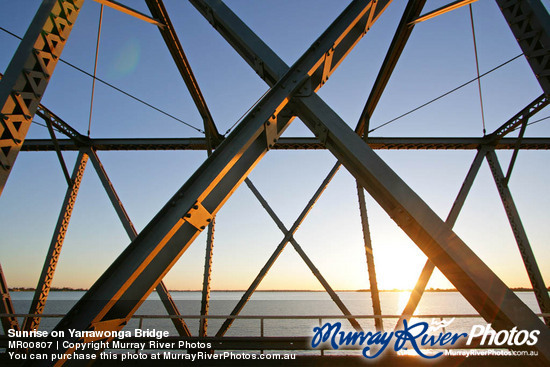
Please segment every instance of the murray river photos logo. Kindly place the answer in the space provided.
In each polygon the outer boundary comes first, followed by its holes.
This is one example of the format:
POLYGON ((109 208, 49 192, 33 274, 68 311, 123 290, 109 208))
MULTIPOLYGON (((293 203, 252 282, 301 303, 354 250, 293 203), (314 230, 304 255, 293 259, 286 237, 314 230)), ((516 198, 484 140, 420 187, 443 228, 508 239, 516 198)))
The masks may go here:
POLYGON ((465 346, 470 346, 475 338, 479 339, 479 346, 493 346, 499 348, 504 348, 514 346, 534 346, 538 340, 539 330, 519 330, 515 327, 511 330, 503 330, 497 331, 491 328, 491 324, 483 325, 474 325, 468 333, 459 333, 445 332, 445 327, 449 326, 454 320, 454 318, 448 321, 441 321, 433 320, 431 326, 426 322, 419 322, 412 324, 403 319, 403 329, 390 332, 356 332, 349 332, 341 331, 342 327, 340 322, 333 323, 327 322, 322 326, 313 328, 313 337, 310 344, 314 349, 322 343, 329 342, 332 349, 336 350, 344 346, 356 345, 363 347, 362 354, 365 358, 372 359, 378 357, 389 347, 398 352, 403 349, 413 349, 419 356, 429 359, 440 357, 445 352, 439 352, 432 355, 425 354, 422 350, 446 346, 452 346, 462 339, 466 339, 465 346))

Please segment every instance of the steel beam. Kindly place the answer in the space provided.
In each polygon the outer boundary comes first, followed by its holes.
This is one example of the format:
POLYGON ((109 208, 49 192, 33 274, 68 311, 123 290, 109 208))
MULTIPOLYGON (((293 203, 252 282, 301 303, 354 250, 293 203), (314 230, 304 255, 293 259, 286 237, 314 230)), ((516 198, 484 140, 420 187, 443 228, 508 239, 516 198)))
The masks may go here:
MULTIPOLYGON (((198 235, 204 230, 215 214, 287 127, 292 117, 281 113, 288 103, 291 96, 298 93, 306 83, 306 89, 316 90, 327 80, 322 78, 333 72, 343 59, 366 32, 366 26, 373 3, 357 0, 352 2, 272 89, 267 93, 207 160, 176 193, 168 203, 57 325, 56 330, 76 329, 80 330, 108 328, 114 330, 121 329, 154 288, 198 235), (329 51, 334 53, 329 66, 325 67, 326 55, 329 51)), ((379 1, 372 19, 376 20, 390 1, 379 1)), ((62 347, 49 350, 55 353, 73 353, 62 347)))
MULTIPOLYGON (((122 224, 130 239, 133 240, 137 237, 137 232, 127 213, 106 172, 99 158, 94 150, 90 148, 86 150, 110 200, 122 224)), ((174 316, 179 316, 180 313, 168 290, 163 281, 161 281, 156 288, 159 297, 169 315, 174 316)), ((180 336, 191 336, 189 329, 185 322, 182 318, 170 318, 173 324, 180 336)))
POLYGON ((23 143, 37 108, 74 24, 84 0, 44 0, 39 8, 24 37, 16 51, 0 83, 0 196, 23 143))
POLYGON ((516 145, 513 151, 512 156, 510 160, 505 178, 505 184, 508 185, 511 175, 513 169, 519 152, 519 147, 524 136, 525 131, 527 126, 528 120, 526 120, 522 123, 521 127, 516 145))
POLYGON ((368 132, 370 123, 370 119, 390 78, 414 27, 414 24, 409 24, 412 20, 419 16, 425 4, 426 0, 409 0, 386 55, 366 103, 362 111, 355 131, 361 136, 368 132))
POLYGON ((540 0, 495 0, 513 33, 527 60, 546 96, 550 96, 550 15, 540 0))
POLYGON ((188 61, 164 5, 162 0, 145 0, 153 16, 161 21, 166 27, 158 28, 171 54, 182 77, 200 114, 202 118, 207 138, 207 145, 211 149, 217 146, 223 139, 217 129, 213 119, 188 61))
MULTIPOLYGON (((342 164, 337 162, 323 181, 299 216, 284 237, 266 263, 262 268, 247 290, 245 292, 231 313, 232 316, 238 315, 250 298, 279 256, 282 252, 309 212, 315 204, 330 182, 342 164)), ((234 321, 234 318, 228 318, 222 325, 216 334, 216 337, 221 337, 225 334, 234 321)))
MULTIPOLYGON (((365 197, 363 188, 356 180, 356 186, 358 197, 362 229, 365 251, 369 279, 370 291, 372 301, 373 313, 376 316, 381 316, 382 314, 380 299, 376 275, 373 251, 369 225, 365 197)), ((376 330, 382 332, 383 330, 383 319, 380 317, 374 319, 375 326, 376 330)))
POLYGON ((490 145, 496 144, 505 136, 516 129, 534 115, 548 105, 550 99, 547 95, 542 94, 502 125, 498 128, 492 133, 485 137, 487 143, 492 144, 490 145))
POLYGON ((414 20, 410 23, 411 25, 419 23, 433 18, 446 13, 477 1, 478 0, 458 0, 451 3, 434 10, 419 17, 414 20))
POLYGON ((56 153, 64 175, 67 182, 68 186, 71 186, 71 179, 67 168, 61 151, 51 123, 49 122, 51 121, 46 121, 47 128, 49 132, 51 139, 51 140, 54 145, 56 153))
MULTIPOLYGON (((303 249, 294 238, 292 234, 288 230, 283 223, 270 206, 265 199, 249 179, 248 178, 244 180, 246 184, 279 228, 283 234, 293 246, 296 251, 309 268, 313 274, 318 280, 334 302, 344 315, 351 316, 351 313, 342 301, 307 255, 303 249)), ((349 318, 351 325, 358 331, 362 331, 361 326, 355 318, 349 318)), ((309 212, 310 209, 306 208, 303 212, 309 212)), ((332 170, 329 176, 332 178, 336 171, 332 175, 332 170)), ((323 189, 327 186, 323 183, 322 185, 323 189)), ((336 167, 340 167, 340 163, 337 163, 336 167)))
MULTIPOLYGON (((368 145, 374 150, 475 150, 487 142, 484 138, 470 137, 457 138, 436 137, 369 137, 368 145)), ((202 138, 125 138, 115 139, 91 139, 88 145, 99 151, 134 151, 157 150, 207 150, 206 139, 202 138)), ((273 145, 272 150, 321 150, 326 149, 319 139, 306 137, 287 138, 282 137, 273 145)), ((49 139, 27 139, 23 145, 21 151, 31 152, 36 151, 54 151, 55 147, 49 139)), ((518 149, 527 150, 550 150, 550 138, 523 138, 518 149)), ((498 150, 513 150, 517 146, 518 138, 504 138, 495 143, 494 148, 498 150)), ((69 139, 58 139, 59 146, 62 151, 74 151, 79 149, 80 145, 69 139)))
MULTIPOLYGON (((9 289, 1 265, 0 266, 0 313, 3 314, 15 314, 15 313, 11 299, 9 289)), ((4 331, 4 335, 8 335, 8 331, 11 329, 19 330, 19 324, 17 318, 13 316, 2 316, 1 319, 2 326, 4 331)))
POLYGON ((125 5, 113 0, 93 0, 99 3, 121 12, 129 15, 146 22, 157 26, 161 28, 166 26, 163 23, 147 15, 133 9, 125 5))
MULTIPOLYGON (((468 194, 472 186, 476 176, 487 153, 486 148, 481 148, 477 153, 450 211, 446 220, 446 224, 452 228, 455 224, 459 214, 464 204, 468 194)), ((394 329, 401 329, 403 324, 403 320, 412 317, 419 303, 435 267, 435 266, 428 258, 422 270, 418 280, 401 315, 394 329)))
POLYGON ((517 328, 528 330, 539 330, 541 337, 537 346, 540 355, 545 361, 550 361, 550 332, 536 316, 446 224, 368 147, 355 132, 331 110, 315 95, 308 97, 295 97, 294 102, 298 109, 309 115, 305 122, 312 131, 317 132, 327 129, 326 146, 403 230, 442 272, 480 314, 498 330, 517 328), (308 125, 309 121, 317 118, 315 125, 308 125))
MULTIPOLYGON (((506 182, 495 152, 491 149, 486 156, 509 221, 520 252, 536 297, 538 303, 542 313, 550 314, 550 298, 541 273, 536 261, 536 258, 531 247, 525 230, 514 202, 509 188, 506 182)), ((550 317, 544 317, 546 324, 550 327, 550 317)))
MULTIPOLYGON (((36 114, 42 118, 47 123, 49 122, 53 126, 60 132, 72 140, 78 147, 83 146, 87 146, 91 143, 91 139, 81 134, 47 108, 41 104, 37 108, 36 114)), ((25 142, 22 150, 25 150, 25 142)))
MULTIPOLYGON (((203 286, 201 298, 201 304, 200 315, 208 315, 210 302, 211 280, 214 241, 215 223, 215 218, 214 216, 208 226, 207 239, 205 253, 205 264, 203 276, 203 286)), ((199 337, 207 337, 208 320, 207 318, 201 318, 199 324, 199 337)))
MULTIPOLYGON (((41 314, 45 306, 55 271, 64 241, 81 183, 88 159, 88 155, 84 152, 80 151, 78 156, 70 179, 71 183, 67 189, 66 193, 54 232, 48 251, 46 255, 45 262, 41 273, 29 311, 29 314, 41 314)), ((37 329, 40 322, 40 317, 29 317, 24 320, 22 329, 27 331, 37 329)))
MULTIPOLYGON (((537 345, 543 360, 550 361, 550 333, 535 315, 467 246, 361 139, 348 125, 314 93, 307 97, 294 96, 292 107, 303 122, 324 142, 327 147, 346 167, 359 182, 434 263, 481 315, 498 329, 511 329, 515 327, 528 330, 538 329, 543 340, 537 345)), ((264 69, 278 70, 283 62, 256 36, 253 44, 248 42, 248 48, 254 47, 259 52, 251 55, 264 63, 264 69), (258 57, 261 53, 270 55, 276 59, 258 57)), ((220 28, 221 16, 215 18, 212 3, 207 7, 203 6, 210 0, 202 0, 197 8, 208 15, 208 18, 219 31, 227 32, 231 24, 240 22, 234 14, 229 14, 231 22, 226 21, 220 28)), ((240 25, 231 30, 233 37, 224 36, 242 55, 242 36, 252 37, 249 29, 240 25), (241 38, 236 39, 235 33, 240 31, 241 38)), ((200 0, 191 0, 194 4, 200 0)))

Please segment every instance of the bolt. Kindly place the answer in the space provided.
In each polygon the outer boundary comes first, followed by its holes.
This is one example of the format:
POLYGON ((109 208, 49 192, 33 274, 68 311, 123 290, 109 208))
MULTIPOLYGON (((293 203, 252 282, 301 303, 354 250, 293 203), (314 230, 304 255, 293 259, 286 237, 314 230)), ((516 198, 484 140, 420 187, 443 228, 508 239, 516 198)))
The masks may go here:
POLYGON ((198 209, 198 205, 194 205, 193 208, 193 209, 197 210, 198 209))
POLYGON ((201 226, 200 229, 203 230, 205 229, 205 226, 201 226))

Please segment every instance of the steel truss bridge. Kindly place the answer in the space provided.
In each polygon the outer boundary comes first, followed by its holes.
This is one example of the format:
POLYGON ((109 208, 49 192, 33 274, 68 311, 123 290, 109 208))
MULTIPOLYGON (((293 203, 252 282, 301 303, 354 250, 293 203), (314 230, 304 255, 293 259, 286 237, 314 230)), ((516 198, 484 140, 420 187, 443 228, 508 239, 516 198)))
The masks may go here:
MULTIPOLYGON (((87 163, 91 161, 126 231, 132 242, 57 325, 56 330, 121 330, 153 290, 158 293, 180 336, 189 340, 207 337, 215 219, 217 213, 238 186, 244 181, 285 236, 214 337, 222 338, 287 244, 292 245, 354 328, 361 331, 360 325, 293 236, 341 165, 356 179, 376 329, 383 330, 381 309, 365 202, 366 190, 428 258, 400 320, 412 316, 436 266, 484 319, 497 330, 514 328, 540 331, 539 343, 535 346, 542 364, 550 362, 550 301, 545 283, 513 200, 508 183, 519 149, 550 149, 550 138, 527 138, 524 134, 530 118, 547 106, 550 95, 550 15, 539 0, 495 0, 499 7, 542 89, 542 94, 492 132, 482 137, 400 138, 368 137, 370 119, 416 24, 472 2, 459 0, 428 13, 422 12, 426 0, 409 0, 356 127, 352 128, 316 93, 353 48, 392 4, 391 0, 353 0, 292 67, 288 65, 220 0, 189 0, 270 88, 229 135, 223 136, 218 130, 162 0, 145 0, 151 15, 143 14, 113 0, 96 1, 153 24, 158 28, 204 122, 204 138, 93 139, 83 135, 40 102, 83 4, 83 0, 44 0, 15 53, 0 83, 0 194, 4 187, 20 151, 56 151, 65 175, 68 187, 28 316, 21 325, 15 316, 6 281, 2 273, 0 310, 4 331, 11 329, 32 330, 38 328, 87 163), (532 312, 452 230, 483 160, 488 162, 543 317, 532 312), (205 150, 209 156, 141 232, 137 233, 97 154, 98 150, 205 150), (264 155, 276 150, 327 149, 338 161, 292 226, 287 228, 247 176, 264 155), (443 220, 375 153, 375 149, 472 149, 477 153, 447 218, 443 220), (208 231, 199 334, 192 336, 162 279, 202 231, 208 231), (279 138, 295 117, 299 117, 316 137, 279 138), (34 115, 44 119, 52 139, 25 139, 34 115), (499 148, 513 151, 508 171, 504 173, 495 152, 499 148), (66 166, 62 151, 79 151, 72 174, 66 166), (508 137, 510 133, 518 130, 518 137, 508 137), (58 140, 56 131, 66 137, 58 140)), ((51 352, 72 353, 69 349, 59 348, 51 352)))

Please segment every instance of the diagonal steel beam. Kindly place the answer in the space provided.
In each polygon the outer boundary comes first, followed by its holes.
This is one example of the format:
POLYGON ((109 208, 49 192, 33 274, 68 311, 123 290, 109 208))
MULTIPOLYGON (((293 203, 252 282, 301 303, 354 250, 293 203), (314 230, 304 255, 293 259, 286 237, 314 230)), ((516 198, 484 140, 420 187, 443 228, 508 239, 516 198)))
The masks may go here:
POLYGON ((0 196, 4 187, 27 133, 34 115, 52 74, 81 8, 83 0, 44 0, 15 53, 0 83, 0 196))
MULTIPOLYGON (((538 303, 542 313, 550 314, 550 298, 541 273, 536 261, 536 258, 533 252, 513 199, 495 152, 491 149, 487 154, 486 158, 489 165, 500 196, 520 252, 536 297, 538 303)), ((550 326, 550 317, 546 316, 544 319, 547 325, 550 326)))
POLYGON ((169 50, 183 79, 200 114, 203 120, 205 131, 207 138, 207 143, 211 149, 219 145, 223 138, 218 131, 192 70, 190 64, 187 59, 164 5, 162 0, 145 0, 153 16, 161 21, 166 26, 158 28, 169 50))
MULTIPOLYGON (((342 164, 337 162, 318 188, 290 229, 286 234, 264 266, 260 271, 231 313, 232 316, 238 315, 274 263, 282 252, 309 212, 317 201, 328 185, 342 164)), ((234 318, 228 318, 220 328, 215 337, 220 337, 224 335, 234 321, 234 318)))
POLYGON ((401 228, 442 272, 480 314, 498 330, 510 330, 515 327, 527 330, 538 330, 540 334, 539 342, 536 347, 542 360, 550 361, 550 331, 539 319, 448 226, 433 212, 431 208, 388 167, 351 128, 323 103, 316 94, 309 97, 294 97, 296 107, 309 115, 305 122, 313 132, 325 131, 327 147, 401 228), (318 119, 314 125, 308 123, 313 119, 318 119))
MULTIPOLYGON (((279 228, 285 237, 286 239, 288 237, 291 244, 325 289, 331 298, 344 315, 349 316, 353 315, 348 309, 320 272, 307 255, 303 249, 297 242, 293 236, 286 227, 251 181, 248 177, 245 181, 246 184, 279 228)), ((348 318, 351 324, 357 331, 362 331, 361 326, 355 318, 348 318)), ((335 167, 341 167, 338 162, 335 167)), ((322 187, 327 187, 323 182, 322 187)), ((333 178, 333 174, 329 175, 333 178)), ((336 173, 336 168, 333 173, 336 173)))
POLYGON ((71 179, 67 168, 61 151, 54 131, 51 122, 48 120, 46 120, 47 129, 48 129, 51 139, 52 142, 55 148, 56 153, 64 175, 67 182, 68 186, 71 186, 71 179))
MULTIPOLYGON (((289 67, 229 9, 221 2, 206 0, 190 0, 195 6, 258 74, 271 87, 289 67)), ((408 39, 413 27, 408 23, 419 15, 425 3, 425 0, 411 0, 408 4, 377 78, 361 117, 356 131, 364 132, 365 123, 375 107, 383 91, 408 39)), ((375 275, 372 248, 366 238, 365 245, 371 292, 373 300, 373 311, 375 315, 380 315, 381 311, 375 275)), ((366 236, 369 227, 365 225, 366 217, 366 206, 360 206, 362 216, 363 232, 366 236)), ((375 323, 377 329, 382 330, 382 318, 376 318, 375 323)), ((318 137, 324 136, 321 132, 318 137)), ((300 118, 306 118, 302 114, 300 118)), ((361 200, 361 194, 358 190, 359 195, 361 200)))
MULTIPOLYGON (((1 265, 0 266, 0 313, 5 314, 13 314, 15 313, 11 299, 9 290, 1 265)), ((1 317, 1 321, 4 332, 4 335, 8 335, 8 332, 10 329, 19 330, 19 324, 17 318, 13 316, 7 316, 1 317)))
MULTIPOLYGON (((50 245, 46 255, 44 264, 29 310, 29 314, 41 314, 45 306, 55 271, 59 258, 73 210, 83 176, 88 160, 88 156, 85 152, 81 150, 78 156, 70 179, 71 183, 67 189, 66 193, 50 245)), ((37 329, 40 322, 40 317, 27 317, 24 321, 22 329, 27 331, 37 329)))
POLYGON ((547 95, 542 94, 511 118, 498 128, 492 133, 485 137, 487 143, 492 144, 497 144, 505 136, 514 130, 525 122, 531 117, 548 105, 550 103, 550 99, 547 95))
MULTIPOLYGON (((257 104, 225 140, 161 210, 137 237, 57 325, 56 330, 76 329, 80 330, 108 328, 115 331, 121 329, 154 288, 198 235, 204 230, 215 214, 288 126, 293 116, 285 116, 282 112, 287 105, 291 96, 299 92, 306 83, 306 88, 314 91, 319 88, 366 32, 366 26, 373 2, 354 0, 266 95, 257 104), (329 52, 333 54, 329 62, 326 57, 329 52)), ((372 20, 376 21, 390 2, 379 0, 372 20)), ((51 352, 57 355, 75 351, 62 347, 52 346, 51 352)))
POLYGON ((164 24, 153 18, 149 16, 131 8, 125 5, 113 0, 93 0, 101 4, 129 15, 146 22, 157 26, 161 28, 165 26, 164 24))
MULTIPOLYGON (((292 107, 300 118, 346 167, 359 182, 443 273, 465 297, 476 310, 497 329, 511 329, 515 327, 528 330, 540 330, 541 340, 537 347, 543 360, 550 361, 550 333, 535 315, 466 245, 368 146, 348 125, 314 93, 307 97, 294 97, 292 107)), ((275 55, 256 35, 253 46, 262 53, 275 55)), ((282 60, 273 63, 267 69, 275 70, 280 67, 282 60)), ((271 58, 265 59, 260 58, 264 65, 272 62, 271 58)), ((219 30, 219 18, 212 24, 219 30)), ((212 6, 208 18, 212 19, 212 6)), ((210 0, 203 0, 201 5, 210 0)), ((195 3, 200 0, 190 0, 195 3)))
POLYGON ((414 24, 409 24, 412 20, 419 16, 425 4, 426 0, 409 0, 396 31, 389 48, 368 98, 359 118, 355 131, 361 136, 368 132, 370 123, 370 119, 393 72, 414 27, 414 24))
POLYGON ((507 172, 505 176, 505 184, 508 185, 517 157, 519 152, 519 148, 521 144, 521 142, 524 137, 528 122, 527 118, 522 124, 521 127, 516 144, 514 148, 510 162, 508 166, 507 172))
MULTIPOLYGON (((446 224, 452 228, 454 225, 463 206, 477 174, 487 153, 486 148, 481 148, 476 155, 450 211, 446 220, 446 224)), ((435 267, 435 265, 428 259, 423 268, 416 284, 410 295, 409 299, 395 327, 396 330, 401 329, 403 324, 403 320, 412 317, 419 303, 435 267)))
MULTIPOLYGON (((133 240, 137 237, 137 232, 127 213, 106 172, 96 152, 91 148, 85 149, 91 161, 117 214, 130 239, 133 240)), ((179 316, 180 313, 168 290, 163 281, 161 281, 156 288, 159 297, 169 315, 174 316, 179 316)), ((170 318, 173 324, 180 336, 191 336, 189 329, 185 322, 182 318, 170 318)))
POLYGON ((416 24, 428 20, 446 13, 477 1, 478 0, 458 0, 451 3, 429 12, 413 20, 410 24, 416 24))
POLYGON ((540 0, 495 0, 499 7, 510 28, 523 52, 545 95, 550 97, 550 16, 547 10, 540 0))

